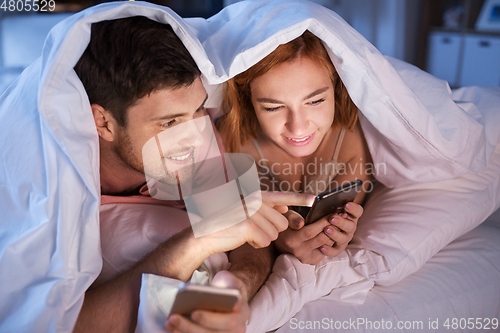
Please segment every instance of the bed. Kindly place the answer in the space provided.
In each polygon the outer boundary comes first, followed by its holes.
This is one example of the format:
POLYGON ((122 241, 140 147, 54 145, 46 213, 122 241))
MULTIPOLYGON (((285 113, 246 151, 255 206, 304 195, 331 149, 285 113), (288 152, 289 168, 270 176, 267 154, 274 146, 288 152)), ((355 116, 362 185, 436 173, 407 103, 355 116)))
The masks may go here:
MULTIPOLYGON (((388 319, 425 320, 424 331, 429 330, 428 321, 434 317, 443 323, 446 317, 490 319, 499 317, 498 247, 499 235, 488 228, 473 239, 474 229, 500 207, 500 88, 466 87, 452 91, 446 83, 404 62, 384 56, 334 13, 320 6, 302 1, 275 1, 270 2, 241 2, 226 8, 208 21, 187 21, 196 28, 197 35, 215 68, 206 76, 217 94, 217 84, 245 70, 263 58, 278 45, 298 37, 306 28, 322 39, 353 101, 361 112, 360 122, 375 164, 381 162, 386 168, 377 169, 375 176, 379 182, 365 204, 365 211, 352 242, 338 260, 326 260, 313 269, 301 264, 292 257, 278 258, 270 278, 251 303, 252 312, 248 332, 257 332, 278 329, 284 332, 302 330, 290 321, 292 317, 303 323, 330 318, 337 320, 362 316, 376 320, 388 319), (484 250, 490 256, 479 262, 474 256, 484 250), (480 246, 484 240, 479 235, 487 235, 483 246, 468 250, 466 246, 480 246), (461 269, 455 279, 446 275, 461 269), (322 289, 329 283, 333 286, 333 290, 322 289), (480 286, 484 291, 469 292, 480 286), (254 21, 258 16, 265 25, 254 21), (326 296, 317 301, 321 293, 326 296), (219 48, 222 39, 225 47, 219 48)), ((312 328, 303 325, 302 331, 317 331, 312 328)), ((450 326, 438 329, 453 331, 457 329, 450 326)), ((365 331, 378 331, 374 328, 365 331)))
MULTIPOLYGON (((364 206, 365 211, 359 222, 356 234, 344 253, 335 258, 321 261, 314 270, 296 260, 279 258, 270 278, 255 297, 251 304, 253 310, 249 328, 251 332, 260 332, 279 328, 283 331, 308 330, 307 323, 327 321, 321 328, 326 330, 331 329, 330 325, 359 320, 375 322, 389 321, 396 328, 397 320, 429 323, 429 318, 443 326, 448 318, 451 326, 453 320, 473 320, 476 326, 476 321, 499 319, 500 313, 500 209, 488 218, 498 207, 500 183, 500 145, 496 150, 487 171, 477 174, 469 174, 440 182, 407 184, 392 188, 388 188, 379 183, 375 185, 375 190, 369 194, 364 206), (329 285, 334 287, 331 292, 324 287, 329 285), (359 273, 364 279, 354 275, 352 271, 359 273), (493 206, 488 198, 495 198, 493 206)), ((377 329, 361 325, 354 328, 351 324, 347 327, 354 332, 370 332, 377 329)), ((458 326, 440 327, 440 331, 457 331, 458 326)), ((399 331, 413 331, 407 328, 399 331)))
POLYGON ((326 331, 349 332, 412 332, 423 331, 450 332, 476 332, 481 331, 500 332, 500 209, 479 226, 453 241, 434 256, 418 271, 392 286, 382 286, 376 285, 369 291, 363 304, 357 305, 341 302, 321 299, 308 303, 293 318, 275 332, 317 332, 326 331))
MULTIPOLYGON (((244 1, 228 7, 211 19, 182 19, 165 7, 139 2, 106 3, 71 16, 52 30, 45 45, 42 57, 29 66, 0 99, 0 122, 6 130, 0 132, 0 160, 7 176, 0 187, 3 235, 0 250, 0 285, 9 287, 0 289, 0 331, 72 332, 85 292, 101 271, 99 155, 98 143, 87 95, 73 68, 86 47, 92 22, 129 16, 142 15, 171 25, 198 64, 209 91, 209 106, 217 106, 221 83, 256 63, 277 46, 299 36, 307 29, 322 39, 353 100, 361 112, 360 122, 375 162, 386 163, 388 169, 376 171, 380 184, 365 205, 366 209, 353 241, 342 255, 325 263, 321 272, 314 267, 302 266, 286 256, 280 257, 270 280, 252 301, 252 317, 247 331, 261 333, 268 330, 297 331, 302 321, 308 331, 307 322, 330 318, 337 322, 363 317, 373 321, 392 320, 423 321, 425 332, 437 318, 442 326, 447 318, 471 318, 485 325, 487 318, 499 317, 499 222, 480 224, 500 206, 500 89, 471 87, 452 92, 447 84, 407 64, 384 56, 337 15, 321 6, 306 1, 244 1)), ((457 331, 441 327, 437 331, 457 331)))

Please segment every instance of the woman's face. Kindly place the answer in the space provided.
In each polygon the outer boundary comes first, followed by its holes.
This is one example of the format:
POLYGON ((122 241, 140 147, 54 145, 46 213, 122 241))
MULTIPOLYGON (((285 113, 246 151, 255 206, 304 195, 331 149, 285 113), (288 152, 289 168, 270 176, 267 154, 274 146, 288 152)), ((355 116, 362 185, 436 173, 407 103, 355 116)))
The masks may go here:
POLYGON ((250 83, 252 103, 264 136, 290 155, 296 157, 308 156, 315 152, 333 123, 335 109, 333 84, 325 67, 307 57, 300 57, 276 66, 262 76, 256 78, 250 83))

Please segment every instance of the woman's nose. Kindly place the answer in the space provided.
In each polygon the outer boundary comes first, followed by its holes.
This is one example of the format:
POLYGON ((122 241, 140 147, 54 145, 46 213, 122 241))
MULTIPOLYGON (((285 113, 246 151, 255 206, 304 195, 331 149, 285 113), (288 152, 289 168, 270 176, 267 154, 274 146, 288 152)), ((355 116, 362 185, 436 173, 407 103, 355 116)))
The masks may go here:
POLYGON ((286 127, 290 133, 296 135, 294 136, 299 136, 304 134, 308 134, 306 132, 309 126, 309 122, 304 110, 300 109, 288 110, 286 127))

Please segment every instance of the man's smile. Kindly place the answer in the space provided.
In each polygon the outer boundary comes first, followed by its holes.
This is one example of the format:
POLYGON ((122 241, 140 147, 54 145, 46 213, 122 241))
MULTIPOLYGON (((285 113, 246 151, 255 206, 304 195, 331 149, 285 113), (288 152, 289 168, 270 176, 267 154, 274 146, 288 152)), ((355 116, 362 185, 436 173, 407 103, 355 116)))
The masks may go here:
POLYGON ((177 155, 171 156, 166 156, 166 158, 178 164, 183 164, 187 163, 188 159, 193 155, 194 149, 192 149, 188 151, 188 152, 177 155))

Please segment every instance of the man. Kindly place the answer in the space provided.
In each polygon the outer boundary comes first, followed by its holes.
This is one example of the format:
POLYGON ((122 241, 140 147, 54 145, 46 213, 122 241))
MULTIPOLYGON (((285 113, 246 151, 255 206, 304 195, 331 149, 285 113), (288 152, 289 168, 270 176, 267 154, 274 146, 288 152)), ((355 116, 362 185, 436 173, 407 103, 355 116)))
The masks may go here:
MULTIPOLYGON (((200 79, 200 73, 189 53, 170 27, 140 16, 92 24, 91 42, 75 67, 89 97, 100 144, 100 182, 102 197, 139 197, 146 183, 142 153, 143 146, 162 131, 198 119, 206 114, 204 105, 208 97, 200 79)), ((280 205, 306 205, 312 200, 308 195, 281 194, 264 194, 264 201, 260 210, 245 221, 206 237, 194 238, 191 228, 187 228, 161 244, 137 263, 103 283, 90 288, 87 292, 76 326, 75 331, 129 331, 135 328, 142 273, 151 273, 186 281, 207 257, 213 254, 233 250, 229 257, 231 264, 230 273, 223 272, 213 280, 241 290, 243 297, 233 314, 219 314, 201 311, 194 313, 190 320, 176 315, 170 317, 167 326, 170 331, 196 331, 204 329, 227 331, 244 331, 249 314, 248 302, 265 280, 270 271, 272 260, 269 248, 257 252, 247 245, 241 246, 247 242, 257 248, 268 246, 288 225, 288 221, 277 211, 286 212, 286 207, 280 205)), ((183 161, 191 161, 199 144, 196 135, 178 138, 178 149, 168 153, 164 160, 174 165, 183 161)), ((181 173, 176 180, 182 184, 191 177, 191 173, 181 173)), ((144 197, 137 200, 144 203, 144 197)))

